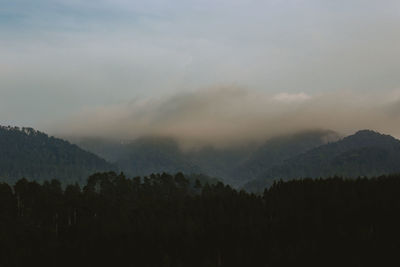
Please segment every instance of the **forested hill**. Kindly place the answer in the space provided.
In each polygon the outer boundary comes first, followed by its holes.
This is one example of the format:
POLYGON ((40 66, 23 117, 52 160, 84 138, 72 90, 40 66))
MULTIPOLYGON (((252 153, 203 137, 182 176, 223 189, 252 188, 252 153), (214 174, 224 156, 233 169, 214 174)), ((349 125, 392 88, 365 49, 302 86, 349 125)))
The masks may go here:
POLYGON ((105 171, 116 170, 116 168, 111 164, 91 153, 80 149, 79 147, 68 142, 57 138, 51 137, 46 134, 30 128, 8 127, 0 126, 0 181, 12 183, 23 177, 30 179, 42 181, 56 178, 65 183, 78 181, 79 182, 85 181, 88 175, 97 171, 105 171))
POLYGON ((201 173, 213 177, 217 177, 225 182, 235 186, 240 186, 264 173, 272 166, 280 164, 285 160, 305 152, 330 141, 335 141, 339 139, 339 135, 333 131, 325 130, 312 130, 303 132, 271 138, 260 144, 249 143, 222 148, 207 146, 197 149, 185 151, 180 150, 178 141, 172 138, 166 138, 144 137, 129 141, 115 141, 92 138, 86 138, 71 140, 80 146, 114 163, 126 173, 132 176, 138 176, 164 172, 174 173, 178 172, 189 173, 201 173))
POLYGON ((323 145, 287 160, 282 164, 272 167, 253 181, 247 184, 245 188, 252 191, 256 191, 272 184, 273 180, 280 179, 289 179, 305 177, 317 178, 338 175, 348 177, 368 176, 366 177, 400 172, 400 141, 389 135, 385 135, 371 130, 362 130, 339 141, 323 145))
POLYGON ((178 140, 166 137, 144 137, 131 140, 119 140, 119 141, 87 137, 69 139, 81 147, 98 155, 117 165, 125 173, 131 176, 138 176, 149 175, 152 173, 160 173, 164 172, 173 173, 182 172, 187 174, 194 173, 201 173, 208 176, 217 177, 221 180, 232 184, 234 170, 238 163, 244 161, 254 150, 253 146, 248 147, 244 146, 222 149, 207 146, 199 149, 184 151, 180 148, 178 140))
POLYGON ((250 155, 243 163, 238 165, 231 174, 234 180, 243 185, 247 182, 255 179, 264 174, 272 167, 281 164, 286 160, 299 155, 327 143, 339 140, 339 134, 330 130, 311 130, 289 135, 279 136, 268 140, 250 155))

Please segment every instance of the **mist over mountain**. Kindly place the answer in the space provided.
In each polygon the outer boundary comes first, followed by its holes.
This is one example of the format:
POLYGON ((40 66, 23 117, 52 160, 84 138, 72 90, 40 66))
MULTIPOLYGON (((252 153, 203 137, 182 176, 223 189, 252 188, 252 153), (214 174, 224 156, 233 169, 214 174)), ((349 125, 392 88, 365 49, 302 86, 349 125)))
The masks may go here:
POLYGON ((367 92, 359 93, 351 91, 339 91, 315 93, 306 93, 301 91, 293 93, 269 93, 236 86, 215 86, 215 87, 186 92, 127 100, 111 105, 105 105, 81 110, 63 120, 59 120, 44 127, 52 134, 65 138, 74 138, 93 137, 114 140, 132 140, 144 137, 151 137, 172 138, 179 142, 179 145, 187 149, 200 148, 205 146, 224 147, 230 147, 255 142, 260 144, 273 137, 294 134, 312 129, 332 129, 343 135, 349 135, 361 129, 372 129, 382 132, 387 132, 397 137, 400 137, 400 128, 398 127, 400 91, 380 92, 367 92))
MULTIPOLYGON (((122 152, 113 162, 121 169, 132 175, 147 175, 153 172, 168 172, 201 173, 218 178, 225 182, 238 187, 244 186, 247 190, 256 191, 270 185, 277 179, 294 179, 304 177, 327 177, 337 175, 349 177, 370 176, 400 172, 400 141, 391 136, 368 130, 359 131, 355 134, 343 138, 338 133, 328 130, 312 130, 269 138, 265 142, 226 147, 205 146, 200 148, 188 150, 181 147, 178 140, 171 138, 141 138, 125 143, 114 142, 115 146, 110 151, 116 151, 119 147, 122 152)), ((113 153, 106 153, 103 145, 103 155, 113 153)), ((90 150, 86 143, 80 143, 90 150)))
POLYGON ((303 153, 327 143, 337 141, 340 137, 339 133, 329 130, 315 130, 313 131, 308 131, 295 134, 276 137, 268 140, 254 152, 251 156, 238 166, 237 166, 232 174, 233 179, 240 183, 244 183, 253 180, 266 172, 270 168, 276 165, 283 163, 285 160, 303 153))
POLYGON ((338 175, 349 177, 370 176, 400 172, 400 141, 391 136, 368 130, 363 130, 341 139, 339 134, 330 130, 312 130, 269 138, 261 143, 251 143, 220 147, 208 146, 186 149, 177 139, 164 137, 144 137, 133 140, 116 141, 97 138, 87 138, 74 141, 83 149, 64 140, 52 137, 31 128, 0 127, 0 177, 5 181, 14 181, 22 177, 40 181, 57 178, 64 182, 73 181, 83 182, 92 172, 103 171, 120 170, 131 176, 147 176, 154 173, 176 173, 181 172, 187 175, 201 175, 217 178, 236 187, 244 186, 247 190, 256 191, 271 185, 274 180, 307 177, 317 178, 338 175))
POLYGON ((273 138, 268 138, 265 142, 234 145, 227 147, 215 147, 210 145, 192 149, 186 149, 180 145, 178 140, 171 138, 160 138, 153 137, 139 138, 130 142, 126 141, 120 142, 86 138, 76 141, 80 146, 109 160, 114 163, 122 170, 130 175, 148 175, 155 172, 166 172, 175 173, 180 171, 188 174, 193 173, 202 173, 222 180, 233 185, 238 186, 252 180, 272 166, 279 164, 289 158, 331 141, 336 141, 340 137, 336 132, 325 130, 313 130, 289 135, 285 135, 273 138))
POLYGON ((169 138, 140 138, 126 145, 125 150, 127 151, 124 156, 121 156, 115 163, 123 170, 129 174, 139 176, 148 175, 152 173, 160 173, 164 172, 173 173, 182 172, 190 174, 193 173, 200 173, 202 172, 201 168, 193 163, 188 159, 185 156, 180 149, 176 141, 169 138))
POLYGON ((245 146, 217 148, 212 146, 206 146, 195 149, 185 150, 176 139, 164 137, 143 137, 129 141, 120 141, 91 138, 75 139, 74 142, 85 149, 94 153, 112 162, 122 170, 128 174, 133 176, 146 175, 153 173, 169 172, 170 173, 183 172, 187 174, 196 173, 200 173, 230 181, 230 175, 232 172, 232 167, 239 162, 243 162, 257 147, 252 144, 245 146))
POLYGON ((267 186, 271 185, 274 180, 281 179, 312 178, 327 177, 337 175, 352 178, 361 176, 365 176, 369 177, 391 173, 396 173, 400 172, 400 141, 389 135, 385 135, 371 130, 362 130, 352 135, 344 138, 336 142, 330 143, 317 147, 299 155, 292 157, 281 164, 276 165, 270 168, 258 176, 256 180, 252 181, 245 185, 245 189, 256 191, 267 186))

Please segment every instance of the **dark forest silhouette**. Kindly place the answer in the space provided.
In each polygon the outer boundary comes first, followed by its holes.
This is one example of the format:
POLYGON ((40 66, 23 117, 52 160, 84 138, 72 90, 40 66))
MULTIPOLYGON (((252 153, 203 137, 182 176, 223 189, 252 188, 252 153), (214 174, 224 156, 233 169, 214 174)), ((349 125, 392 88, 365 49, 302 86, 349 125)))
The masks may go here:
POLYGON ((200 266, 364 266, 369 265, 382 266, 394 263, 400 250, 400 176, 383 176, 378 178, 349 180, 340 178, 318 179, 306 179, 275 183, 261 195, 257 195, 235 190, 221 183, 210 185, 197 181, 192 183, 181 174, 171 175, 167 174, 153 175, 149 177, 129 179, 122 174, 110 173, 96 173, 89 177, 83 189, 77 184, 63 188, 58 180, 41 183, 21 179, 13 187, 5 183, 0 183, 0 266, 200 266))

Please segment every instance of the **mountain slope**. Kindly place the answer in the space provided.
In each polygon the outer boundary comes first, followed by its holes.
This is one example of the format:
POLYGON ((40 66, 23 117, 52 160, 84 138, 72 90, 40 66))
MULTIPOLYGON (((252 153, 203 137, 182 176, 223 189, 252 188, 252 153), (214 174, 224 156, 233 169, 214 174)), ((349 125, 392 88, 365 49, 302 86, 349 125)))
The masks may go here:
POLYGON ((202 173, 209 176, 217 177, 225 182, 235 186, 239 186, 255 178, 273 166, 280 163, 289 158, 323 144, 330 140, 338 140, 338 135, 332 131, 314 130, 269 139, 261 145, 253 143, 243 144, 220 148, 209 146, 186 151, 181 150, 177 141, 172 138, 151 137, 137 139, 130 142, 124 141, 101 140, 93 138, 76 140, 79 145, 113 162, 122 170, 130 175, 148 175, 155 172, 166 172, 175 173, 181 171, 185 173, 202 173))
POLYGON ((102 138, 90 137, 68 137, 67 140, 85 150, 89 151, 110 162, 115 162, 127 156, 130 153, 128 145, 132 142, 124 140, 117 140, 119 141, 102 138))
POLYGON ((202 173, 201 168, 188 159, 181 151, 178 144, 174 139, 166 138, 152 138, 139 138, 124 146, 125 153, 114 163, 122 170, 130 175, 139 176, 148 175, 152 173, 159 173, 163 172, 174 173, 181 172, 189 174, 194 173, 202 173))
POLYGON ((328 130, 316 130, 312 131, 307 131, 289 135, 272 138, 268 140, 260 147, 245 161, 237 166, 231 175, 238 182, 243 184, 260 176, 273 166, 283 163, 285 160, 332 141, 336 141, 340 138, 336 132, 328 130))
POLYGON ((0 126, 0 181, 12 182, 23 177, 30 179, 41 181, 56 178, 64 182, 83 181, 92 173, 98 171, 106 171, 115 170, 115 167, 104 160, 89 152, 83 150, 78 147, 58 138, 50 137, 43 133, 30 128, 6 127, 0 126))
POLYGON ((400 172, 400 141, 388 135, 384 135, 370 130, 362 130, 337 142, 326 144, 294 157, 290 158, 280 165, 274 166, 269 169, 255 180, 245 185, 246 189, 254 191, 269 185, 276 179, 288 179, 306 177, 325 177, 339 175, 350 177, 365 176, 369 176, 400 172))

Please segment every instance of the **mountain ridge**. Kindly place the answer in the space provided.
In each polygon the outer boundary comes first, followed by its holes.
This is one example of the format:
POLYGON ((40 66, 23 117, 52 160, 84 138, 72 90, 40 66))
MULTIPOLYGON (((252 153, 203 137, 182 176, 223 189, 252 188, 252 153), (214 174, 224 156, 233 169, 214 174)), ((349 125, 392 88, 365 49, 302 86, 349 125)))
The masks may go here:
POLYGON ((27 127, 0 126, 0 177, 7 182, 24 177, 41 181, 56 178, 65 181, 82 181, 94 172, 121 170, 131 176, 145 176, 155 173, 166 172, 170 173, 201 174, 217 178, 238 188, 244 188, 253 192, 270 185, 276 179, 289 179, 307 177, 315 178, 339 175, 349 177, 370 176, 400 172, 400 139, 371 130, 361 130, 351 135, 341 138, 335 131, 325 130, 304 131, 299 133, 271 138, 257 146, 222 148, 206 147, 191 151, 183 151, 176 140, 172 138, 143 137, 132 141, 109 143, 94 139, 85 146, 72 144, 66 141, 27 127), (95 151, 88 152, 88 146, 115 159, 114 165, 96 155, 95 151))
POLYGON ((336 142, 326 144, 318 147, 287 160, 283 163, 272 167, 254 180, 248 183, 243 187, 249 190, 254 191, 272 184, 273 180, 280 179, 284 180, 298 178, 315 178, 339 175, 348 177, 369 176, 379 175, 400 172, 400 140, 389 135, 385 135, 371 130, 360 130, 354 134, 346 137, 336 142))
POLYGON ((28 127, 22 127, 0 126, 0 176, 2 181, 13 182, 23 177, 34 180, 41 181, 56 178, 66 182, 81 182, 87 178, 91 173, 98 171, 105 171, 116 170, 115 166, 109 163, 90 152, 83 150, 76 145, 64 140, 50 136, 44 133, 28 127))
POLYGON ((81 146, 107 158, 114 159, 113 162, 128 174, 133 176, 148 175, 154 172, 176 172, 181 171, 187 174, 194 173, 202 173, 213 177, 217 177, 226 182, 237 187, 254 178, 264 170, 272 165, 279 163, 288 158, 323 144, 331 140, 336 140, 340 137, 336 132, 329 130, 310 130, 302 132, 271 138, 258 145, 252 144, 221 148, 217 148, 210 146, 206 146, 198 149, 183 151, 179 146, 178 141, 173 138, 142 137, 128 142, 107 142, 103 140, 87 139, 77 143, 81 146), (268 163, 266 167, 264 163, 268 163))

